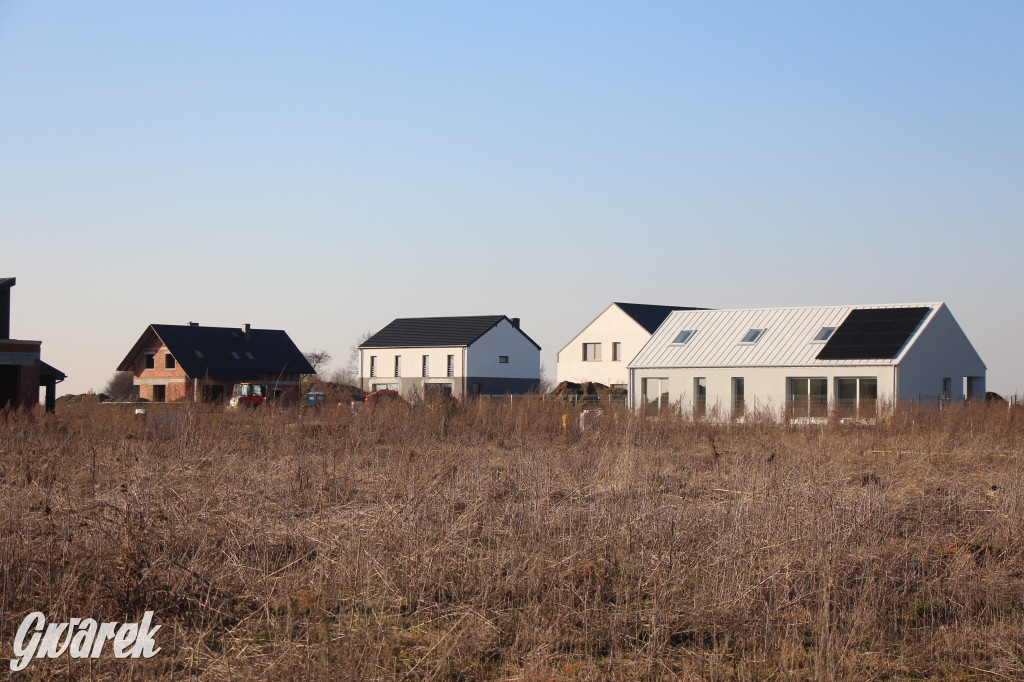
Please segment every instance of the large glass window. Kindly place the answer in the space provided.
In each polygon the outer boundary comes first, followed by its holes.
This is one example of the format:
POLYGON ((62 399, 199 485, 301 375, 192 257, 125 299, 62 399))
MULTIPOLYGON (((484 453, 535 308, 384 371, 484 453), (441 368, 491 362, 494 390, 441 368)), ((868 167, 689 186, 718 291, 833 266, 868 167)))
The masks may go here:
POLYGON ((644 406, 648 408, 655 409, 669 407, 668 378, 643 378, 641 381, 641 391, 643 398, 644 406))
POLYGON ((877 378, 873 377, 842 377, 836 379, 836 403, 837 409, 841 415, 853 415, 866 416, 874 414, 878 395, 877 378))
POLYGON ((788 378, 787 383, 787 394, 790 410, 793 416, 825 416, 827 412, 827 378, 788 378))
POLYGON ((694 399, 693 408, 695 416, 704 415, 706 411, 707 397, 707 381, 705 377, 698 377, 693 379, 693 393, 694 399))
POLYGON ((743 377, 733 377, 731 382, 732 384, 732 413, 734 417, 739 417, 743 416, 745 408, 745 383, 743 377))

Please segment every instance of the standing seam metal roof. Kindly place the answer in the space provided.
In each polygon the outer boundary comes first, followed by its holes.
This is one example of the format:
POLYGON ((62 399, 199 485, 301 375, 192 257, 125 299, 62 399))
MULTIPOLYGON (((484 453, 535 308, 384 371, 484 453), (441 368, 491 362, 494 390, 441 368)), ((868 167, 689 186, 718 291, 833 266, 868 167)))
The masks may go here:
POLYGON ((630 368, 803 366, 822 365, 896 365, 902 351, 898 351, 889 359, 863 359, 817 360, 817 355, 827 343, 812 341, 822 327, 839 327, 852 310, 925 307, 930 310, 920 325, 908 337, 908 341, 926 324, 934 310, 942 304, 911 304, 807 307, 719 310, 679 311, 671 314, 629 364, 630 368), (766 329, 757 343, 743 345, 740 341, 749 329, 766 329), (691 330, 695 332, 686 344, 671 344, 681 330, 691 330))

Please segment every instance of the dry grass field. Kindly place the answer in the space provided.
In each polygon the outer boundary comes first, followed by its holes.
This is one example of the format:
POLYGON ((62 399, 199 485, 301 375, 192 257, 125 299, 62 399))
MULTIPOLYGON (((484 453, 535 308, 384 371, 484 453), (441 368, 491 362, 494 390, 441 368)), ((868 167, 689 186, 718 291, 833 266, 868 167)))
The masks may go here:
POLYGON ((453 410, 385 406, 355 414, 343 407, 287 414, 266 411, 227 413, 191 408, 139 417, 120 406, 75 404, 55 415, 0 414, 0 657, 11 659, 14 633, 28 612, 42 610, 50 619, 138 620, 146 609, 155 610, 161 652, 150 660, 37 660, 11 678, 394 679, 398 680, 761 679, 1024 680, 1024 410, 979 406, 899 412, 876 425, 785 426, 768 420, 716 426, 675 418, 650 419, 611 409, 581 433, 576 409, 548 400, 472 402, 453 410))

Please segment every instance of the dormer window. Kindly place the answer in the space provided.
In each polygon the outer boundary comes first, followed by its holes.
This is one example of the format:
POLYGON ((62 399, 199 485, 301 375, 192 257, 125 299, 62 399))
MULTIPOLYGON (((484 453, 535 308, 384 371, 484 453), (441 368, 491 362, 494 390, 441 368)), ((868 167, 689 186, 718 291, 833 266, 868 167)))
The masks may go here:
POLYGON ((761 338, 766 330, 763 328, 758 329, 750 329, 741 340, 740 343, 747 344, 754 344, 761 338))
POLYGON ((686 344, 695 333, 695 330, 684 330, 679 332, 672 342, 672 344, 680 344, 678 345, 686 344))
POLYGON ((828 340, 833 333, 837 327, 826 327, 822 327, 822 328, 814 338, 813 341, 818 342, 823 342, 828 340))

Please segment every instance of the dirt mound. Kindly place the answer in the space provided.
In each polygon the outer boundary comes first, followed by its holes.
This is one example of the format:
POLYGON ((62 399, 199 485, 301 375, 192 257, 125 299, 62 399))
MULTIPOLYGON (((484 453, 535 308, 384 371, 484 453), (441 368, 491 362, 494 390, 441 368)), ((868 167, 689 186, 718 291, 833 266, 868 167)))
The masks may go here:
POLYGON ((550 391, 548 395, 568 397, 577 396, 597 396, 604 397, 610 395, 626 395, 626 389, 612 387, 596 382, 587 382, 579 383, 563 381, 550 391))

